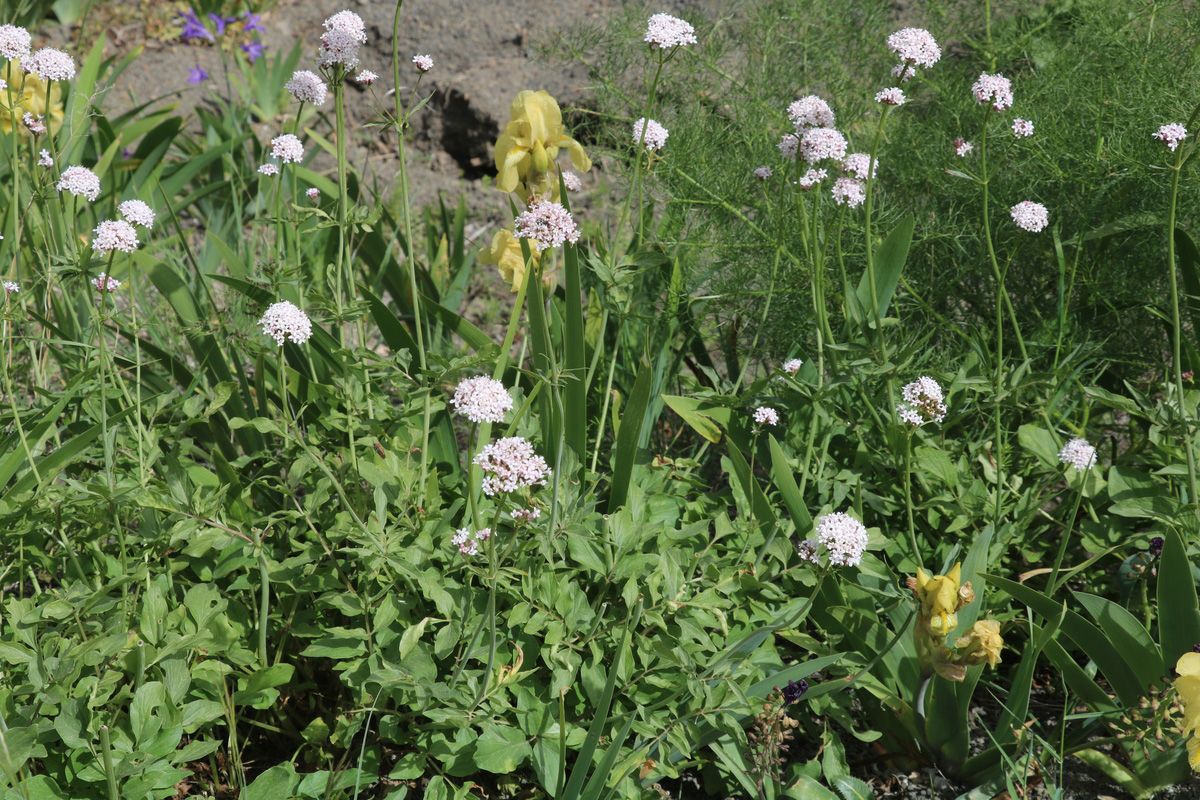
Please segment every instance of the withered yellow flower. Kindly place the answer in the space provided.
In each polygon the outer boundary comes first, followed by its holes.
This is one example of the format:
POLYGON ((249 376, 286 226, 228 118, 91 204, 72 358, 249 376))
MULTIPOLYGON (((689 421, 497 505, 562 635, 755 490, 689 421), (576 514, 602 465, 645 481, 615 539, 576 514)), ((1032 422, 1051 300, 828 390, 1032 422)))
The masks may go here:
POLYGON ((1183 734, 1192 734, 1187 743, 1190 764, 1193 770, 1200 771, 1200 741, 1195 733, 1200 726, 1200 653, 1190 652, 1184 654, 1178 659, 1175 669, 1179 677, 1175 681, 1175 687, 1179 698, 1183 705, 1183 734))
POLYGON ((560 149, 565 147, 569 152, 573 166, 582 172, 591 168, 591 162, 580 144, 565 133, 561 111, 555 99, 545 91, 522 90, 514 99, 510 108, 510 120, 495 145, 495 161, 498 172, 496 182, 497 188, 505 192, 518 191, 518 183, 525 182, 528 186, 523 194, 527 197, 531 188, 536 192, 550 187, 550 174, 560 149))
MULTIPOLYGON (((502 229, 495 234, 490 245, 481 250, 478 259, 481 264, 496 265, 502 277, 511 284, 512 291, 518 291, 525 278, 526 264, 519 241, 509 229, 502 229)), ((532 263, 536 266, 541 256, 535 248, 531 248, 532 263)))
POLYGON ((993 668, 1000 660, 1000 654, 1003 647, 1003 640, 1000 634, 1000 623, 990 618, 976 622, 968 634, 955 640, 955 649, 961 652, 958 658, 962 663, 973 665, 986 663, 993 668))
POLYGON ((0 68, 0 78, 7 83, 7 88, 0 90, 0 129, 10 135, 15 118, 20 136, 30 136, 30 131, 21 123, 25 112, 42 117, 52 136, 60 130, 64 117, 61 88, 57 82, 46 82, 31 74, 22 73, 19 59, 8 60, 6 68, 0 68), (10 97, 15 109, 10 107, 10 97))

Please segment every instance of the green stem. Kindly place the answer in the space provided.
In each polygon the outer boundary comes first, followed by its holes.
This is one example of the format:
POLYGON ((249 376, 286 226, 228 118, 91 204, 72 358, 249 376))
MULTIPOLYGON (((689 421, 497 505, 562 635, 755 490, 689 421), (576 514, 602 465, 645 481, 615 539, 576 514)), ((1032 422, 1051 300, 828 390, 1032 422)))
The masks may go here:
POLYGON ((874 249, 872 235, 874 170, 885 121, 891 106, 887 104, 883 104, 878 123, 872 142, 867 169, 864 211, 864 226, 867 270, 873 314, 875 319, 881 355, 881 363, 887 363, 888 355, 883 332, 874 263, 874 249))
POLYGON ((346 141, 347 133, 345 119, 343 66, 339 64, 333 68, 333 84, 335 104, 336 152, 339 198, 337 211, 338 231, 338 249, 336 257, 336 295, 339 337, 342 345, 346 346, 346 333, 342 318, 345 306, 345 277, 344 269, 348 269, 346 254, 346 230, 349 201, 347 183, 347 170, 346 141))
POLYGON ((904 483, 908 530, 915 565, 920 568, 921 560, 915 530, 911 484, 912 479, 911 458, 913 431, 910 426, 906 440, 906 444, 904 464, 904 483))
POLYGON ((263 539, 260 543, 260 551, 258 555, 260 579, 260 601, 258 635, 258 650, 259 658, 264 667, 269 666, 267 645, 268 641, 268 626, 270 602, 270 587, 269 568, 264 550, 266 534, 264 534, 263 539))
POLYGON ((1077 473, 1080 481, 1076 496, 1075 502, 1070 515, 1065 522, 1055 562, 1047 587, 1047 596, 1052 596, 1059 587, 1058 578, 1061 566, 1070 536, 1073 531, 1074 525, 1083 496, 1083 489, 1082 482, 1085 477, 1083 473, 1077 473))
POLYGON ((107 783, 108 794, 109 800, 119 800, 118 784, 113 762, 109 729, 108 725, 101 725, 99 731, 101 740, 102 760, 107 783))
MULTIPOLYGON (((1176 273, 1175 240, 1175 224, 1179 184, 1184 156, 1184 147, 1178 147, 1172 171, 1171 187, 1166 231, 1168 252, 1167 258, 1172 310, 1172 351, 1175 382, 1180 414, 1184 427, 1183 443, 1187 459, 1189 487, 1188 503, 1195 504, 1200 498, 1197 488, 1197 468, 1194 450, 1194 433, 1186 405, 1182 374, 1180 307, 1176 273)), ((1187 126, 1191 128, 1200 109, 1196 108, 1187 126)))
MULTIPOLYGON (((984 232, 990 263, 997 283, 996 316, 996 348, 995 391, 998 398, 1003 390, 1003 292, 1003 276, 1000 270, 993 242, 990 223, 990 202, 989 177, 987 169, 987 126, 985 118, 980 144, 981 176, 984 232)), ((998 535, 1002 516, 1003 489, 1005 485, 1004 472, 1004 445, 1000 403, 996 403, 994 413, 996 478, 996 492, 994 506, 994 530, 998 535)))

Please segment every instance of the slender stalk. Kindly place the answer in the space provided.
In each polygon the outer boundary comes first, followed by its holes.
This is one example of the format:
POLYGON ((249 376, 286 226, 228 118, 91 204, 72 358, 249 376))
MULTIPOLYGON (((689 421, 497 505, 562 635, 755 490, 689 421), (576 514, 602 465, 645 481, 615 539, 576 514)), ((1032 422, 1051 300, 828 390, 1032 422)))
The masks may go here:
POLYGON ((258 556, 260 579, 260 601, 258 635, 258 656, 264 667, 269 666, 267 646, 268 636, 268 626, 270 602, 270 583, 268 562, 264 551, 266 534, 264 534, 259 544, 259 552, 258 556))
POLYGON ((908 530, 915 565, 919 567, 921 563, 920 553, 915 532, 911 484, 912 478, 911 458, 913 430, 910 426, 906 440, 906 444, 904 464, 904 483, 908 530))
POLYGON ((108 796, 109 800, 119 800, 119 793, 116 775, 113 762, 109 729, 108 725, 101 725, 99 731, 101 740, 102 760, 107 783, 108 796))
MULTIPOLYGON (((1188 503, 1197 503, 1200 498, 1198 491, 1196 458, 1194 452, 1194 432, 1186 404, 1182 375, 1181 334, 1180 309, 1176 270, 1175 241, 1175 225, 1180 177, 1184 158, 1184 147, 1179 147, 1176 152, 1175 163, 1171 166, 1172 172, 1170 195, 1166 231, 1168 252, 1167 257, 1172 313, 1172 354, 1175 383, 1180 415, 1184 425, 1183 443, 1187 458, 1189 489, 1188 503)), ((1191 127, 1200 108, 1192 114, 1188 127, 1191 127)))
POLYGON ((344 269, 349 270, 346 257, 346 232, 349 201, 348 197, 346 144, 347 132, 345 118, 344 95, 344 67, 338 63, 334 68, 334 79, 333 84, 335 104, 336 152, 338 183, 339 194, 337 212, 339 245, 336 257, 336 295, 339 337, 343 347, 347 345, 345 325, 341 324, 346 301, 344 284, 345 278, 344 269))
POLYGON ((887 104, 883 104, 878 123, 869 153, 867 170, 864 212, 864 227, 867 270, 873 314, 875 319, 881 355, 881 362, 886 364, 888 357, 883 331, 875 272, 873 239, 872 237, 874 170, 885 121, 891 106, 887 104))
POLYGON ((1066 520, 1060 541, 1059 547, 1053 569, 1047 585, 1047 595, 1052 596, 1059 587, 1058 578, 1067 545, 1074 527, 1074 523, 1083 497, 1083 487, 1082 483, 1085 477, 1083 473, 1078 473, 1079 484, 1077 488, 1075 502, 1070 515, 1066 520))
MULTIPOLYGON (((984 234, 989 256, 989 261, 997 282, 997 292, 995 321, 996 329, 996 345, 995 392, 998 397, 1002 391, 1004 370, 1003 363, 1003 277, 1000 270, 994 246, 990 223, 990 202, 989 177, 987 169, 987 125, 985 120, 980 142, 980 156, 984 234)), ((1004 446, 1001 407, 997 402, 994 414, 995 446, 994 456, 996 463, 996 491, 994 507, 994 528, 998 534, 1001 521, 1004 481, 1004 446)))

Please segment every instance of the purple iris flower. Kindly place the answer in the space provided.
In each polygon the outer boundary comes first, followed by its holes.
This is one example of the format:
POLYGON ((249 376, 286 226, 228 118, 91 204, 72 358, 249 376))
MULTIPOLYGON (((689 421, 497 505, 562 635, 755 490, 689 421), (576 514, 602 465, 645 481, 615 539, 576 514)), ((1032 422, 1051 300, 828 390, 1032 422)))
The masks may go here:
POLYGON ((187 82, 193 85, 198 85, 210 78, 210 74, 200 66, 198 64, 189 70, 189 76, 187 82))
POLYGON ((252 32, 265 33, 266 29, 261 23, 261 15, 259 14, 247 11, 245 15, 244 32, 250 33, 252 32))
POLYGON ((260 40, 256 40, 248 44, 244 44, 240 46, 247 56, 252 64, 260 57, 264 56, 264 47, 260 40))
POLYGON ((217 29, 216 31, 217 35, 224 35, 226 24, 236 21, 236 17, 227 17, 214 13, 210 13, 206 16, 215 23, 217 29))
POLYGON ((193 9, 189 8, 188 12, 178 12, 178 15, 184 18, 184 27, 180 37, 186 41, 193 38, 201 38, 209 41, 213 41, 214 37, 204 26, 204 25, 195 13, 193 9))

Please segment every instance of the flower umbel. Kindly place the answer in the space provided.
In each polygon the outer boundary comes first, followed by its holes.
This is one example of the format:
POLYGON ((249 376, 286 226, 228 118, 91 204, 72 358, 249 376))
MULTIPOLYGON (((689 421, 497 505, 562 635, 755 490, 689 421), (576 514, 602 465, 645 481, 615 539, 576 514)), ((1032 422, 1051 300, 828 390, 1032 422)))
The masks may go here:
POLYGON ((513 406, 513 400, 501 382, 487 377, 480 376, 463 380, 456 389, 453 397, 450 402, 458 412, 474 423, 486 422, 495 424, 503 421, 505 415, 513 406))
POLYGON ((1173 153, 1176 150, 1179 144, 1186 139, 1188 133, 1186 129, 1183 125, 1176 123, 1172 123, 1161 126, 1152 136, 1164 142, 1173 153))
POLYGON ((644 41, 651 45, 651 49, 668 49, 697 43, 694 27, 682 19, 663 13, 659 13, 650 17, 644 36, 644 41))
POLYGON ((776 426, 779 424, 779 416, 777 411, 771 407, 761 406, 754 411, 753 418, 756 426, 760 427, 765 425, 776 426))
POLYGON ((303 145, 300 139, 292 134, 284 134, 271 139, 271 157, 285 164, 300 162, 304 157, 303 145))
POLYGON ((795 375, 800 370, 803 365, 803 361, 797 358, 793 358, 785 362, 782 366, 782 370, 790 375, 795 375))
POLYGON ((136 229, 128 222, 124 220, 107 220, 99 223, 95 229, 92 244, 93 249, 102 253, 110 252, 117 250, 128 253, 133 253, 139 243, 137 237, 136 229))
POLYGON ((835 114, 827 102, 818 96, 810 95, 793 102, 787 109, 787 113, 797 132, 801 133, 805 128, 833 128, 835 124, 835 114))
POLYGON ((76 72, 75 64, 71 56, 66 52, 52 48, 42 48, 22 62, 22 69, 46 81, 64 81, 74 79, 76 72))
POLYGON ((105 272, 100 272, 98 277, 94 278, 91 282, 95 289, 102 294, 106 293, 110 293, 122 286, 120 281, 107 275, 105 272))
POLYGON ((535 204, 517 217, 514 223, 514 235, 519 238, 529 239, 532 245, 539 253, 552 247, 559 247, 567 242, 576 243, 581 235, 578 226, 564 206, 558 203, 544 201, 535 204))
POLYGON ((845 137, 839 132, 832 128, 813 128, 805 131, 800 139, 799 150, 801 156, 810 164, 826 159, 841 160, 845 158, 847 150, 847 143, 845 137))
POLYGON ((839 205, 846 205, 851 208, 856 208, 864 202, 866 197, 865 187, 861 181, 848 177, 842 177, 837 180, 831 190, 834 201, 839 205))
POLYGON ((60 193, 64 191, 76 196, 81 196, 90 201, 95 201, 99 196, 101 189, 99 178, 89 169, 82 166, 72 166, 65 169, 55 187, 60 193))
POLYGON ((270 305, 259 321, 264 334, 276 340, 277 344, 283 346, 285 339, 297 344, 304 344, 312 336, 312 324, 305 312, 289 301, 281 301, 270 305))
POLYGON ((412 61, 419 73, 427 73, 433 69, 434 63, 431 56, 418 54, 413 56, 412 61))
POLYGON ((484 447, 473 462, 482 468, 484 475, 481 488, 486 495, 491 496, 545 483, 550 470, 545 460, 534 452, 532 444, 522 437, 506 437, 484 447))
POLYGON ((316 74, 309 70, 295 71, 292 77, 283 87, 298 100, 316 106, 322 106, 326 99, 327 87, 323 80, 316 74))
POLYGON ((990 102, 997 112, 1002 112, 1012 106, 1013 100, 1011 81, 999 73, 993 74, 982 73, 972 87, 972 91, 976 99, 977 103, 990 102))
POLYGON ((647 120, 643 117, 635 121, 633 125, 633 143, 638 144, 644 143, 646 151, 657 151, 662 149, 668 137, 668 130, 655 120, 647 120))
POLYGON ((117 207, 119 212, 125 220, 148 229, 152 229, 155 219, 155 213, 151 207, 143 201, 135 199, 123 202, 117 207))
POLYGON ((1048 211, 1044 205, 1030 201, 1022 201, 1009 210, 1014 223, 1020 228, 1030 232, 1039 232, 1045 228, 1048 223, 1048 211))
POLYGON ((904 386, 902 392, 903 401, 897 407, 897 413, 903 421, 915 428, 927 422, 943 422, 947 411, 941 387, 935 380, 927 376, 922 376, 918 380, 904 386))
POLYGON ((926 30, 918 28, 904 28, 888 36, 886 42, 888 48, 900 58, 902 67, 920 66, 928 68, 937 63, 941 56, 941 51, 933 36, 926 30))
POLYGON ((841 511, 821 516, 816 522, 816 539, 819 544, 824 546, 829 553, 830 564, 841 566, 855 566, 859 564, 868 542, 867 531, 861 522, 841 511))
POLYGON ((1078 471, 1084 471, 1092 469, 1096 462, 1096 450, 1085 438, 1073 438, 1066 443, 1057 456, 1062 464, 1073 467, 1078 471))

